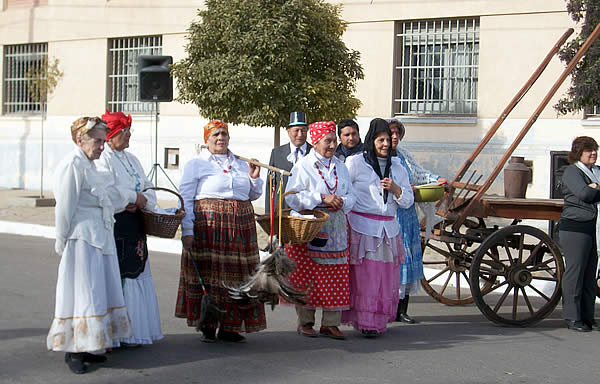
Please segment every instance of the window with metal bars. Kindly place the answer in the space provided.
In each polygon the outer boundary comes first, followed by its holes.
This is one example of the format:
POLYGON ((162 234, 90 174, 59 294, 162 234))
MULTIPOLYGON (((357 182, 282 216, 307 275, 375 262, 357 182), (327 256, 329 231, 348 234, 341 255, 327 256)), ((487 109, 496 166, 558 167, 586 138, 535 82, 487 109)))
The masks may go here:
POLYGON ((585 111, 585 117, 587 118, 596 119, 600 119, 600 105, 595 105, 595 106, 588 108, 585 111))
POLYGON ((479 18, 463 18, 459 19, 430 20, 395 22, 395 59, 393 115, 460 115, 471 116, 476 115, 477 109, 478 60, 479 50, 479 18))
POLYGON ((48 47, 47 43, 34 43, 36 44, 4 45, 4 69, 3 92, 3 114, 37 114, 41 113, 41 104, 33 99, 30 93, 30 88, 35 76, 47 55, 48 47))
POLYGON ((109 46, 108 59, 109 63, 108 78, 108 109, 112 112, 119 111, 127 113, 149 113, 153 111, 154 103, 144 102, 138 102, 138 77, 137 58, 141 55, 161 55, 162 51, 162 36, 144 36, 142 37, 132 37, 113 39, 109 39, 109 46))

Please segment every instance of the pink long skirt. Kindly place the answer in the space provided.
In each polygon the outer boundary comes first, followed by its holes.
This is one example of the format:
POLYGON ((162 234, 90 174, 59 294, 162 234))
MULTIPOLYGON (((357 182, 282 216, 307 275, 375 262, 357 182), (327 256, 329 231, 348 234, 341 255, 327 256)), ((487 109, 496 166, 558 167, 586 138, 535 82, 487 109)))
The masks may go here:
POLYGON ((364 242, 374 245, 373 238, 367 238, 351 230, 350 285, 350 309, 342 312, 342 323, 350 325, 359 330, 374 330, 382 334, 386 329, 386 324, 395 320, 399 296, 399 280, 401 263, 404 258, 404 250, 401 245, 400 235, 390 241, 391 247, 384 240, 378 244, 376 250, 368 246, 369 250, 365 249, 364 242))

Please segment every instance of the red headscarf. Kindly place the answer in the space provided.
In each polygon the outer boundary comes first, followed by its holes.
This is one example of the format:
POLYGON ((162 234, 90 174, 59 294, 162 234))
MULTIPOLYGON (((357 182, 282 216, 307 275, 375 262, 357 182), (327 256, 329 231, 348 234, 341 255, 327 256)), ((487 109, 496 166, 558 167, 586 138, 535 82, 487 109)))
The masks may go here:
POLYGON ((310 124, 309 129, 312 144, 314 145, 319 142, 322 138, 331 132, 336 132, 336 124, 332 121, 321 121, 310 124))
POLYGON ((225 129, 229 135, 228 129, 228 125, 224 122, 220 120, 211 120, 208 124, 204 126, 204 139, 205 143, 206 143, 209 136, 212 131, 218 128, 225 128, 225 129))
POLYGON ((131 115, 126 115, 122 112, 118 112, 110 113, 107 109, 106 114, 102 115, 102 119, 106 122, 108 127, 108 131, 106 136, 106 140, 108 140, 117 134, 123 129, 131 127, 132 121, 131 115))

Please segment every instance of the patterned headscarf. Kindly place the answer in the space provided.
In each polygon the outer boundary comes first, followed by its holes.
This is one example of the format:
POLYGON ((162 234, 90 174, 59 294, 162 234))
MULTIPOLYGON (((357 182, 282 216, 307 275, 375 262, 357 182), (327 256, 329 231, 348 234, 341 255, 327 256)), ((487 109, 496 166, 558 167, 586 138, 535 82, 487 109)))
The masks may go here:
POLYGON ((131 115, 126 115, 121 112, 117 112, 111 113, 107 110, 105 114, 101 116, 103 120, 106 121, 108 127, 108 131, 106 136, 106 140, 108 140, 117 134, 123 129, 131 127, 132 121, 131 115))
POLYGON ((320 141, 323 137, 332 132, 336 133, 336 124, 332 121, 321 121, 310 124, 309 129, 312 144, 314 145, 320 141))
POLYGON ((71 126, 71 133, 72 139, 76 144, 76 137, 86 135, 90 131, 95 128, 103 129, 107 129, 107 123, 99 117, 83 117, 74 121, 71 126))
POLYGON ((212 131, 218 128, 225 128, 225 129, 229 135, 228 126, 225 122, 224 122, 220 120, 211 120, 209 123, 204 126, 204 139, 205 143, 206 143, 209 136, 212 131))

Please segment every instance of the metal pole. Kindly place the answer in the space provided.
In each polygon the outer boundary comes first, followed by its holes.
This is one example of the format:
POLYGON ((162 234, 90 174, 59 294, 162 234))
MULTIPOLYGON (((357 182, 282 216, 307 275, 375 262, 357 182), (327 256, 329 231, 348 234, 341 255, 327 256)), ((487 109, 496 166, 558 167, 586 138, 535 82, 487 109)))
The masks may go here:
POLYGON ((158 186, 157 180, 158 174, 158 151, 158 101, 156 101, 155 104, 155 161, 154 168, 155 166, 154 173, 154 186, 158 186))
POLYGON ((40 154, 41 158, 40 179, 40 198, 44 198, 43 188, 44 166, 44 126, 46 103, 42 101, 42 109, 41 130, 41 149, 40 154))

